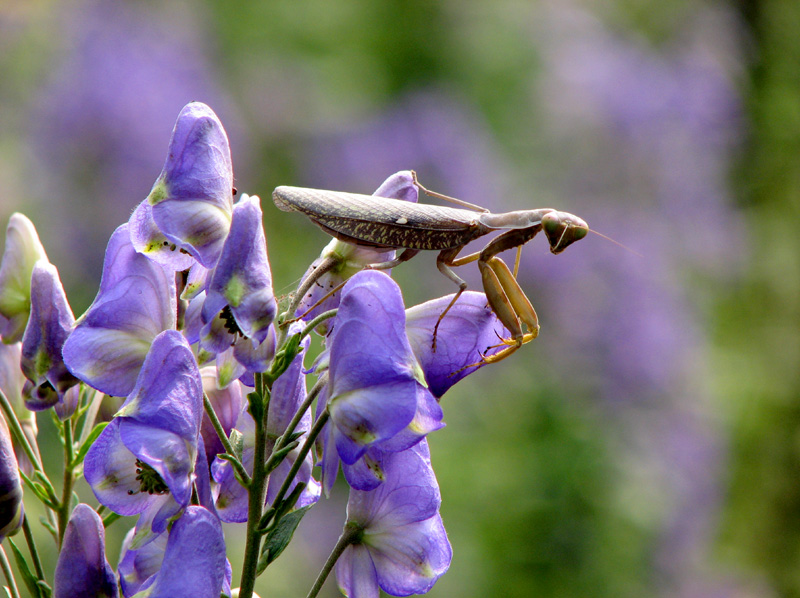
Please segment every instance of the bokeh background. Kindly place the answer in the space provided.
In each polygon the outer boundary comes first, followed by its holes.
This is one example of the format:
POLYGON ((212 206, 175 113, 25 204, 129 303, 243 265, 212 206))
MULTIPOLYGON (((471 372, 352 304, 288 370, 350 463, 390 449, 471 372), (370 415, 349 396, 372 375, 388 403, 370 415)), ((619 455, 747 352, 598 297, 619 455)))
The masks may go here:
MULTIPOLYGON (((593 235, 556 257, 539 238, 524 249, 520 278, 543 323, 540 337, 509 359, 469 377, 443 397, 447 426, 429 440, 444 500, 442 512, 454 549, 453 565, 429 595, 443 597, 747 597, 800 596, 800 266, 800 4, 795 0, 351 0, 222 1, 0 0, 0 222, 19 209, 33 220, 78 316, 95 297, 106 239, 149 191, 163 164, 173 123, 183 104, 199 99, 215 109, 230 135, 237 189, 261 196, 277 293, 287 294, 328 239, 300 216, 277 211, 268 198, 280 183, 370 193, 393 171, 414 168, 428 187, 499 211, 550 206, 574 213, 641 256, 593 235)), ((291 549, 260 579, 261 597, 304 596, 340 530, 346 497, 342 489, 307 516, 291 549)), ((453 291, 427 253, 394 271, 409 305, 453 291)), ((59 450, 46 416, 40 434, 58 472, 59 450)), ((109 529, 108 555, 115 564, 124 521, 109 529)), ((238 530, 226 530, 236 570, 238 530)), ((476 289, 475 267, 464 274, 476 289)), ((331 581, 326 596, 339 595, 331 581)))

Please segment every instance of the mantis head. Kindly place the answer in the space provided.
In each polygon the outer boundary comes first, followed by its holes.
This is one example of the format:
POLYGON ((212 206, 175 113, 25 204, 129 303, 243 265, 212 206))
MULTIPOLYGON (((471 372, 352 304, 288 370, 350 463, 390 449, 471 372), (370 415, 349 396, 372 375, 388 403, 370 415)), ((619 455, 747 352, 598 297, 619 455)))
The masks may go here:
POLYGON ((578 217, 568 213, 555 210, 544 215, 541 220, 542 227, 548 239, 552 253, 557 254, 561 252, 572 243, 585 237, 589 230, 589 228, 585 221, 578 217))

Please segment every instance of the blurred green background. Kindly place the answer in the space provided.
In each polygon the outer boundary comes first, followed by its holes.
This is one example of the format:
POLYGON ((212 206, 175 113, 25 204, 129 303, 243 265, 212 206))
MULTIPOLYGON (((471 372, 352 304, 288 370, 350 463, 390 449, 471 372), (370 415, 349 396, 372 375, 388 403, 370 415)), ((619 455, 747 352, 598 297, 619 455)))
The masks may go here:
MULTIPOLYGON (((556 257, 538 239, 524 249, 520 278, 543 323, 540 337, 511 358, 465 379, 442 399, 448 426, 429 439, 455 559, 430 596, 687 597, 800 596, 800 312, 800 234, 800 4, 795 0, 721 2, 678 0, 408 0, 152 1, 0 0, 0 222, 19 209, 34 221, 51 260, 58 267, 76 316, 83 312, 96 293, 106 240, 147 193, 161 169, 174 120, 185 103, 202 100, 216 110, 230 137, 238 190, 261 196, 276 293, 287 294, 328 239, 300 216, 276 211, 268 196, 280 183, 370 193, 395 170, 415 169, 426 186, 499 211, 549 206, 575 213, 640 256, 593 235, 556 257)), ((307 516, 293 545, 258 583, 262 598, 305 595, 342 526, 345 492, 341 489, 307 516)), ((394 270, 409 305, 453 291, 450 283, 436 272, 432 253, 394 270)), ((41 437, 57 473, 59 454, 48 417, 40 417, 41 437)), ((107 552, 115 564, 125 522, 109 529, 107 552)), ((238 531, 226 529, 232 560, 239 558, 238 531)), ((476 289, 475 267, 464 274, 476 289)), ((339 595, 331 581, 325 595, 339 595)))

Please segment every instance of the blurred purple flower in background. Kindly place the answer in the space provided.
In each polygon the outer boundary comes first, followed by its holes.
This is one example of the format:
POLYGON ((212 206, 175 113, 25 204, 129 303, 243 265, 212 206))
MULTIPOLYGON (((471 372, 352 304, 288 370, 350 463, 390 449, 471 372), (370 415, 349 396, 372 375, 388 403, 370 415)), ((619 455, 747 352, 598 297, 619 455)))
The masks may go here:
POLYGON ((741 109, 731 67, 736 58, 725 13, 701 8, 676 42, 660 51, 610 32, 595 17, 568 4, 552 4, 537 27, 545 68, 538 90, 549 116, 550 134, 569 148, 580 147, 583 151, 556 155, 563 169, 563 194, 592 226, 644 254, 637 258, 595 237, 591 251, 574 251, 569 262, 539 259, 526 260, 523 287, 548 279, 557 289, 557 298, 544 297, 549 330, 559 330, 554 364, 587 374, 600 389, 610 416, 621 419, 624 440, 638 464, 630 468, 632 485, 646 472, 653 497, 660 495, 664 535, 655 560, 671 592, 692 587, 703 573, 697 566, 711 542, 712 523, 720 506, 721 444, 709 404, 707 351, 709 343, 697 301, 704 299, 702 287, 688 285, 687 273, 716 278, 732 277, 739 265, 746 232, 741 218, 732 208, 727 178, 730 158, 742 131, 741 109))
POLYGON ((56 18, 65 21, 60 31, 68 34, 52 38, 57 45, 53 73, 32 105, 30 120, 39 177, 28 182, 37 188, 34 195, 51 198, 47 205, 50 228, 57 224, 60 235, 46 235, 63 244, 56 250, 76 256, 67 264, 58 264, 66 281, 79 277, 92 281, 98 268, 95 248, 118 222, 126 220, 132 208, 148 194, 150 185, 164 162, 164 131, 170 131, 175 114, 188 102, 200 97, 223 114, 227 130, 234 131, 239 148, 247 147, 247 138, 228 99, 212 76, 212 66, 197 18, 189 7, 163 7, 99 0, 88 0, 56 8, 56 18), (80 216, 91 208, 92 219, 80 216))

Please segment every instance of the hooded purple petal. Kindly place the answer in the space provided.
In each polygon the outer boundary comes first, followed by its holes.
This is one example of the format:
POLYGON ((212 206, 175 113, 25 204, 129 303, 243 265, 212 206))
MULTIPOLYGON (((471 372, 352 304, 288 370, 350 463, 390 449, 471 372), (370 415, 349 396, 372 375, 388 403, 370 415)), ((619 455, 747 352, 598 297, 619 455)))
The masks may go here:
POLYGON ((0 262, 0 337, 4 343, 10 344, 21 340, 26 326, 30 309, 30 288, 31 276, 35 263, 40 260, 47 261, 47 256, 32 222, 21 213, 13 213, 10 218, 6 232, 4 253, 0 262))
POLYGON ((211 109, 203 103, 194 102, 184 107, 178 117, 170 142, 166 163, 147 199, 152 206, 152 216, 158 228, 168 240, 189 253, 208 269, 215 265, 231 224, 233 193, 233 173, 228 139, 220 121, 211 109))
POLYGON ((262 225, 262 214, 258 197, 244 195, 234 208, 231 228, 211 278, 202 312, 203 321, 210 323, 225 307, 229 308, 239 330, 244 337, 260 343, 266 339, 269 326, 276 316, 277 305, 272 288, 271 272, 267 256, 267 247, 262 225))
POLYGON ((138 206, 129 219, 128 224, 132 244, 138 252, 172 270, 182 271, 199 264, 191 254, 179 248, 177 244, 169 240, 161 231, 156 224, 152 213, 153 209, 146 198, 138 206))
POLYGON ((78 504, 73 511, 67 526, 55 571, 53 593, 53 598, 73 598, 81 596, 117 598, 118 592, 115 574, 105 556, 105 541, 104 526, 98 514, 86 504, 78 504))
POLYGON ((372 444, 387 440, 405 428, 412 420, 416 412, 417 374, 417 365, 405 333, 405 313, 399 288, 386 274, 376 271, 364 271, 355 275, 344 288, 334 330, 330 340, 329 399, 328 408, 334 428, 334 437, 337 450, 344 463, 353 464, 372 444))
POLYGON ((131 244, 126 225, 122 225, 113 233, 107 248, 99 292, 89 309, 77 322, 75 328, 66 341, 62 350, 64 361, 71 372, 89 385, 110 395, 125 396, 131 392, 153 339, 164 330, 175 328, 177 311, 174 275, 156 263, 137 253, 131 244))
POLYGON ((174 598, 178 596, 190 596, 194 598, 219 598, 228 574, 225 543, 219 519, 205 508, 191 505, 174 524, 169 532, 162 563, 160 569, 148 587, 147 598, 174 598))
MULTIPOLYGON (((56 400, 62 398, 66 390, 77 384, 78 380, 67 369, 62 358, 62 347, 72 329, 74 317, 68 303, 55 266, 39 260, 33 270, 31 281, 31 312, 23 339, 21 366, 27 378, 37 387, 46 385, 54 392, 56 400)), ((37 404, 28 406, 33 409, 50 406, 37 404)))
POLYGON ((500 344, 500 338, 507 338, 510 334, 500 322, 487 303, 486 296, 482 293, 468 291, 463 293, 441 321, 438 329, 436 350, 432 351, 433 330, 441 314, 453 298, 452 294, 406 309, 406 328, 410 344, 425 374, 425 378, 433 395, 438 399, 454 384, 479 367, 460 369, 481 361, 483 355, 492 355, 503 348, 495 346, 500 344))

